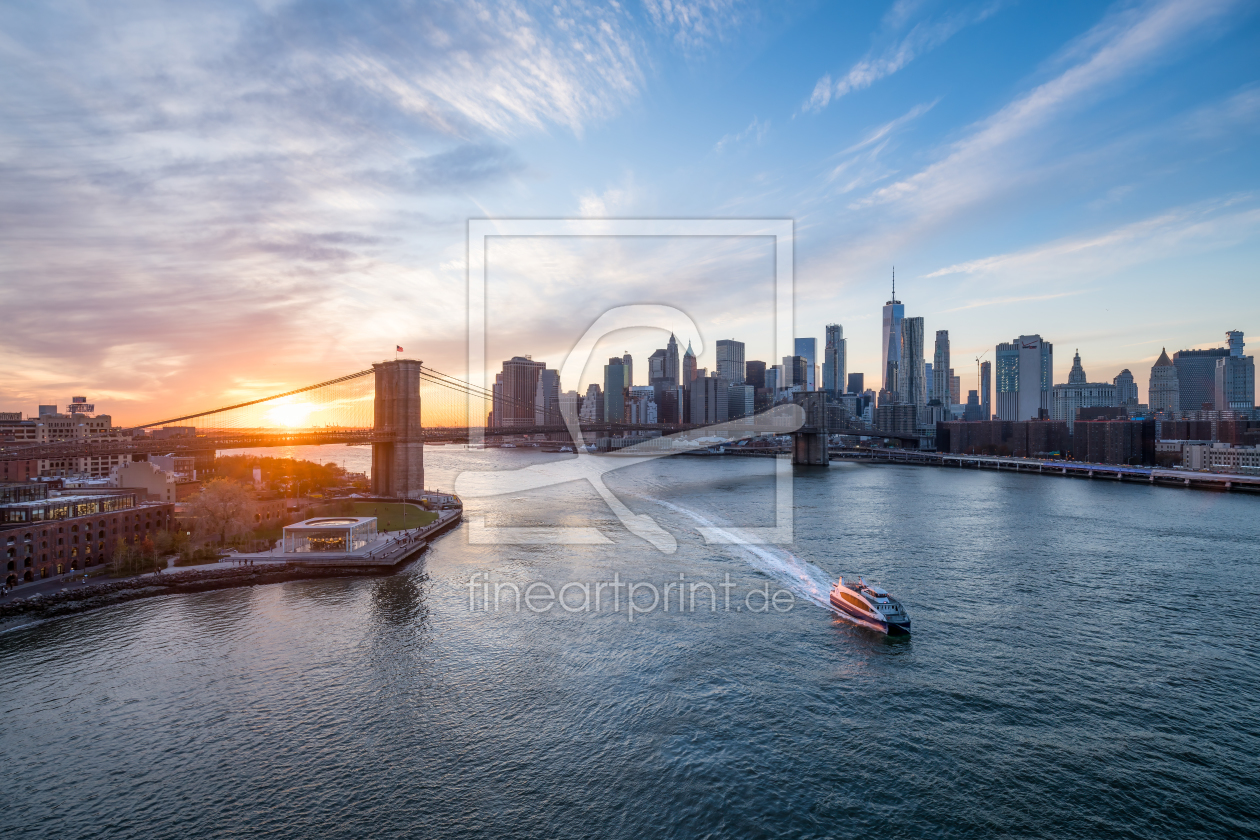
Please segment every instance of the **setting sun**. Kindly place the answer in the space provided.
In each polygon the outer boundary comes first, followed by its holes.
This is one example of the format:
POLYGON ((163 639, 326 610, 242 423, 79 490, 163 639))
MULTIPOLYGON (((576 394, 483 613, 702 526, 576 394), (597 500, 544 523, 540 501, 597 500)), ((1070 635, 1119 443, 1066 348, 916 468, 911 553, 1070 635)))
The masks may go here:
POLYGON ((266 412, 265 417, 276 424, 290 428, 298 428, 308 425, 308 419, 310 414, 318 409, 318 406, 306 402, 277 405, 266 412))

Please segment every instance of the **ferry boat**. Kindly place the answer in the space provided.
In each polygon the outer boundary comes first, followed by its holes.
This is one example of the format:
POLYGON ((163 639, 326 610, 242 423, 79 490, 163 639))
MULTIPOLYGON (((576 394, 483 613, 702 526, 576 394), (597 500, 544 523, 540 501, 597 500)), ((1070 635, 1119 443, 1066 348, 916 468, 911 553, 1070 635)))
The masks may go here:
POLYGON ((858 623, 889 635, 910 635, 911 621, 902 604, 884 589, 866 584, 860 577, 856 584, 845 584, 842 576, 830 592, 830 601, 833 606, 858 623))

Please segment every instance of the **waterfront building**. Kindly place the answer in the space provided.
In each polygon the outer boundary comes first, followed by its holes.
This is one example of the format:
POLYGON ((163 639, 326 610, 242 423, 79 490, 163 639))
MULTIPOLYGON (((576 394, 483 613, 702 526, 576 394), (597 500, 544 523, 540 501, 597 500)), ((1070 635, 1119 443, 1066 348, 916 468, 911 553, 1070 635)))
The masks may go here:
POLYGON ((158 531, 172 528, 173 505, 140 503, 136 491, 113 491, 101 493, 51 495, 47 485, 33 483, 37 497, 0 503, 0 549, 5 566, 4 579, 8 586, 62 574, 107 562, 112 556, 119 539, 130 545, 138 544, 158 531))
POLYGON ((1168 356, 1165 348, 1161 348, 1161 354, 1151 369, 1148 390, 1148 402, 1151 413, 1162 413, 1171 419, 1174 413, 1181 409, 1179 369, 1168 356))
POLYGON ((946 397, 950 392, 951 357, 949 335, 948 330, 938 330, 936 334, 932 370, 932 378, 931 397, 943 404, 947 403, 952 397, 946 397))
POLYGON ((902 319, 902 341, 900 377, 900 401, 913 405, 919 410, 927 404, 924 362, 924 320, 921 316, 902 319))
POLYGON ((1130 411, 1136 411, 1139 404, 1138 386, 1130 370, 1125 369, 1113 379, 1113 384, 1116 390, 1116 403, 1130 411))
POLYGON ((904 317, 904 306, 895 297, 895 268, 893 273, 892 294, 882 311, 882 364, 880 372, 880 390, 892 393, 899 392, 899 374, 901 362, 902 332, 901 324, 904 317))
POLYGON ((874 410, 875 425, 879 431, 900 434, 914 434, 918 426, 918 407, 912 403, 897 403, 881 404, 874 410))
POLYGON ((1072 437, 1072 455, 1075 460, 1090 463, 1100 463, 1138 465, 1155 463, 1156 428, 1154 420, 1088 420, 1080 419, 1075 424, 1072 437))
POLYGON ((717 340, 716 345, 716 368, 718 375, 725 378, 733 384, 743 384, 746 379, 745 346, 743 342, 732 340, 717 340))
POLYGON ((1173 354, 1172 361, 1177 373, 1179 403, 1175 410, 1184 411, 1223 409, 1215 403, 1217 359, 1229 357, 1231 351, 1227 348, 1213 348, 1202 350, 1181 350, 1173 354))
POLYGON ((1078 350, 1074 356, 1073 364, 1066 384, 1055 385, 1052 390, 1052 419, 1066 422, 1070 431, 1077 418, 1078 409, 1093 407, 1111 407, 1119 405, 1115 383, 1092 383, 1087 381, 1078 350))
POLYGON ((501 383, 500 398, 499 405, 495 407, 496 417, 496 425, 501 427, 530 426, 535 424, 534 402, 537 391, 539 377, 546 368, 544 362, 534 362, 530 356, 515 356, 502 363, 501 383))
POLYGON ((539 373, 534 396, 534 424, 539 425, 558 425, 562 423, 559 410, 560 381, 558 371, 545 368, 539 373))
POLYGON ((845 392, 847 341, 843 336, 843 328, 837 324, 828 324, 825 328, 825 339, 823 360, 821 389, 835 397, 845 392))
POLYGON ((980 396, 982 419, 987 420, 993 419, 993 415, 991 411, 992 402, 991 398, 992 380, 992 364, 988 361, 983 361, 980 366, 980 396))
POLYGON ((745 369, 745 383, 755 388, 763 388, 767 387, 765 381, 767 366, 764 361, 751 360, 746 362, 745 369))
POLYGON ((973 422, 962 420, 937 423, 935 442, 938 451, 954 454, 972 454, 1026 457, 1062 457, 1071 451, 1072 436, 1064 422, 1048 420, 1009 421, 993 420, 973 422))
POLYGON ((1230 355, 1216 360, 1215 379, 1215 405, 1217 410, 1226 411, 1252 410, 1255 406, 1255 366, 1253 357, 1244 355, 1243 332, 1230 330, 1227 334, 1230 355))
POLYGON ((1053 345, 1035 334, 1021 336, 1009 343, 998 344, 996 348, 997 408, 998 419, 1010 421, 1036 419, 1049 416, 1051 405, 1051 388, 1053 364, 1053 345))
POLYGON ((619 423, 625 421, 626 395, 628 387, 626 380, 628 372, 623 360, 619 357, 612 357, 604 368, 604 383, 603 387, 604 403, 604 416, 605 422, 619 423))
POLYGON ((864 374, 860 372, 848 374, 847 381, 847 387, 846 392, 852 394, 861 394, 865 391, 864 384, 864 374))
POLYGON ((796 356, 804 359, 805 373, 804 377, 798 384, 804 385, 804 390, 811 391, 817 390, 817 340, 813 338, 795 338, 794 343, 794 352, 796 356))

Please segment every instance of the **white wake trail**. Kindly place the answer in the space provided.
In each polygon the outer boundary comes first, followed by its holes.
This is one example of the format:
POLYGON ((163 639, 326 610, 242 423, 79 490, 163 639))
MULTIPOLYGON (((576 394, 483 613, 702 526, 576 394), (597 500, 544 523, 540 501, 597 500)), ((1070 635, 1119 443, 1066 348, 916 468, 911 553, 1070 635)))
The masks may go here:
MULTIPOLYGON (((838 615, 845 616, 831 605, 829 598, 832 583, 828 573, 814 564, 776 547, 739 543, 732 538, 731 545, 743 552, 750 565, 787 588, 795 595, 838 615)), ((731 538, 731 534, 703 516, 683 507, 660 500, 653 501, 690 518, 700 525, 731 538)))

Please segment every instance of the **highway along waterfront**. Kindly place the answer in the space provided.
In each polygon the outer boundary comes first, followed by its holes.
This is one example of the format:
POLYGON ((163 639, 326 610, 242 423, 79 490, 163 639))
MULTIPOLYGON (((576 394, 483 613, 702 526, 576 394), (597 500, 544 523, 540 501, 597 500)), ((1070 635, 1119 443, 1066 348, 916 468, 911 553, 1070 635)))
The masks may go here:
MULTIPOLYGON (((419 561, 395 576, 314 580, 151 598, 0 634, 0 755, 12 788, 0 818, 4 838, 612 837, 1225 837, 1251 833, 1260 809, 1260 734, 1253 721, 1260 674, 1260 499, 1236 493, 1191 493, 1145 483, 1052 480, 1013 472, 844 463, 794 472, 792 545, 706 545, 697 529, 772 525, 775 498, 771 459, 713 457, 630 465, 604 476, 608 486, 635 514, 651 516, 678 541, 671 555, 630 534, 588 483, 574 482, 469 505, 466 517, 493 528, 592 527, 609 542, 581 545, 472 543, 469 522, 437 541, 419 561), (886 637, 846 622, 813 598, 841 573, 888 587, 914 618, 912 637, 886 637), (640 614, 582 602, 581 588, 616 579, 643 586, 706 583, 718 594, 694 607, 647 608, 647 588, 639 589, 640 614), (507 586, 567 588, 560 603, 509 598, 507 586)), ((425 452, 430 485, 451 489, 460 469, 506 469, 566 457, 521 449, 477 453, 432 447, 425 452)), ((356 451, 327 447, 327 461, 356 451)))

